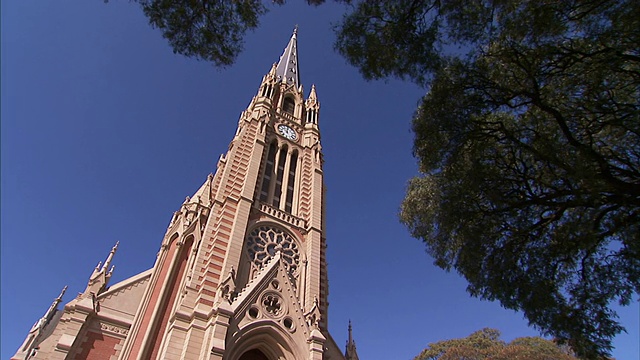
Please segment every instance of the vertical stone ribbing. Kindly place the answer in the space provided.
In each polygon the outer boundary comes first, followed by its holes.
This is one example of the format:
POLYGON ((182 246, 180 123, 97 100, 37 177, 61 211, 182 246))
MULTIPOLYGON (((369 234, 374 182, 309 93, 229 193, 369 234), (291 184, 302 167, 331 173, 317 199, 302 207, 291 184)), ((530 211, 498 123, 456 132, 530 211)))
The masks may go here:
POLYGON ((213 221, 210 220, 205 230, 206 247, 201 259, 198 290, 199 290, 198 302, 212 307, 217 287, 222 276, 223 266, 230 242, 233 224, 235 224, 238 207, 238 202, 245 182, 253 146, 257 131, 257 121, 250 121, 242 130, 235 140, 232 148, 225 158, 227 163, 222 171, 219 183, 222 187, 217 187, 218 191, 215 198, 216 204, 211 214, 213 221))
POLYGON ((160 305, 172 266, 177 250, 177 236, 172 236, 169 238, 165 238, 156 262, 154 266, 155 270, 144 297, 133 325, 130 337, 125 345, 125 350, 123 353, 123 358, 128 359, 142 359, 145 351, 149 342, 148 338, 154 324, 157 324, 156 318, 156 314, 160 305))
POLYGON ((153 327, 151 339, 156 339, 152 341, 151 350, 145 358, 151 360, 156 359, 159 352, 162 341, 158 341, 163 338, 163 334, 168 323, 180 288, 180 284, 184 274, 193 241, 191 236, 184 244, 174 243, 179 253, 175 267, 172 271, 168 278, 168 294, 164 295, 168 298, 160 305, 159 312, 159 318, 156 325, 153 327))
POLYGON ((311 148, 306 148, 303 153, 302 164, 301 168, 302 176, 301 180, 299 204, 300 208, 300 216, 308 222, 312 221, 311 220, 311 214, 310 212, 312 192, 312 178, 313 166, 312 164, 313 160, 313 156, 311 148))

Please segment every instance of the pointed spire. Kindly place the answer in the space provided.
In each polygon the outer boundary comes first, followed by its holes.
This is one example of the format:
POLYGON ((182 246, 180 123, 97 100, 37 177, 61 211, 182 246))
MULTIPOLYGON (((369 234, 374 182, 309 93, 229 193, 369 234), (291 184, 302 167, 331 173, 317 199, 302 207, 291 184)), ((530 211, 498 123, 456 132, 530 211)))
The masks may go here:
POLYGON ((102 265, 102 270, 106 271, 109 267, 111 264, 111 262, 115 253, 117 250, 119 243, 119 241, 117 241, 115 245, 113 247, 104 263, 103 267, 102 265))
MULTIPOLYGON (((212 199, 212 193, 214 174, 208 174, 207 178, 200 188, 194 193, 191 199, 197 199, 198 205, 209 207, 211 203, 212 199)), ((185 201, 186 204, 189 201, 185 201)))
POLYGON ((348 331, 348 339, 346 344, 345 355, 345 359, 348 360, 359 360, 356 348, 356 345, 352 335, 352 327, 351 320, 349 320, 348 331))
POLYGON ((308 98, 310 100, 317 100, 317 97, 315 84, 313 84, 311 90, 311 91, 308 98))
POLYGON ((352 330, 352 326, 351 321, 349 318, 348 329, 348 342, 351 343, 353 342, 352 330))
POLYGON ((272 67, 269 72, 268 75, 271 76, 275 77, 276 75, 276 74, 278 63, 274 63, 272 66, 272 67))
POLYGON ((59 303, 61 302, 64 295, 68 287, 69 286, 64 286, 64 287, 59 295, 53 302, 44 317, 48 320, 52 317, 56 310, 59 303))
POLYGON ((293 86, 297 89, 300 85, 298 61, 297 44, 297 32, 298 28, 296 24, 291 38, 282 55, 276 67, 276 74, 279 80, 293 86))
POLYGON ((52 321, 57 311, 57 308, 63 297, 67 289, 66 285, 59 295, 54 300, 43 316, 33 325, 20 349, 14 358, 27 359, 35 355, 37 349, 36 345, 40 342, 40 337, 44 328, 52 321), (21 352, 22 356, 18 357, 21 352))
POLYGON ((45 313, 44 316, 37 321, 32 328, 30 332, 41 331, 46 325, 53 317, 57 310, 57 308, 63 297, 67 289, 65 285, 58 297, 54 299, 52 303, 45 313))
POLYGON ((92 296, 98 295, 100 293, 106 288, 107 284, 113 273, 115 266, 112 266, 111 263, 119 245, 119 241, 118 240, 112 248, 104 263, 98 263, 98 266, 94 270, 89 279, 86 290, 81 294, 84 296, 89 296, 89 294, 93 294, 92 296))

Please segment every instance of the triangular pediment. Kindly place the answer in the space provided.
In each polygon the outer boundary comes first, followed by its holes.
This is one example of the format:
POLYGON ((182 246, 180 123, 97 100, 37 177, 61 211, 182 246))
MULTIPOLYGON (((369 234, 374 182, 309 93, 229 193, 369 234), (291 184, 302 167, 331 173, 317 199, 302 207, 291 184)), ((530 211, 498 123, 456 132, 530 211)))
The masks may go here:
POLYGON ((97 300, 99 304, 99 312, 101 316, 113 318, 123 322, 131 322, 143 296, 151 276, 152 268, 139 274, 124 280, 112 286, 107 290, 98 296, 97 300))
POLYGON ((234 316, 230 326, 238 332, 257 323, 275 323, 283 330, 295 337, 300 336, 306 340, 309 336, 312 329, 305 319, 305 312, 299 300, 287 269, 284 262, 278 252, 239 293, 231 305, 234 316))

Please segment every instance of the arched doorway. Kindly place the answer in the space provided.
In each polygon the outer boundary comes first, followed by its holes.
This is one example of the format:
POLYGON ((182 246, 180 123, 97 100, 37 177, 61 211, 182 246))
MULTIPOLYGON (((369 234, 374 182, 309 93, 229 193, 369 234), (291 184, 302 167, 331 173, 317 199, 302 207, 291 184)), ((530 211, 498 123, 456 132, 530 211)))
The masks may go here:
POLYGON ((253 349, 246 352, 241 356, 239 360, 268 360, 270 359, 259 350, 257 349, 253 349))

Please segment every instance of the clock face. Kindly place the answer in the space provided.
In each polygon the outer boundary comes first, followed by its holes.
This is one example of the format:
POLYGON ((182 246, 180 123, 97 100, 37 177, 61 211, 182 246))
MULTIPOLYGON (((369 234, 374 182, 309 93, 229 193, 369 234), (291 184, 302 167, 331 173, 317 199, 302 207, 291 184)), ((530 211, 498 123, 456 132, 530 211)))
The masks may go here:
POLYGON ((279 125, 278 128, 279 133, 289 140, 296 140, 297 136, 296 132, 292 129, 289 127, 285 125, 279 125))

